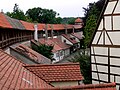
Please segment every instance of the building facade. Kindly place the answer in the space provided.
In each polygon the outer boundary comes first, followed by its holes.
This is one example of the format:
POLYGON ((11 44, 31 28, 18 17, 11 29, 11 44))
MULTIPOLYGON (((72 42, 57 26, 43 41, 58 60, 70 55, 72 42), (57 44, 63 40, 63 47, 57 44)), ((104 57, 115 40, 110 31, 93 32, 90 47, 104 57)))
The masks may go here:
POLYGON ((94 34, 93 41, 92 39, 91 46, 91 60, 92 78, 92 83, 97 83, 112 82, 116 82, 117 86, 117 90, 119 88, 120 84, 120 39, 119 41, 120 35, 120 24, 119 26, 120 20, 120 0, 106 0, 105 7, 104 5, 103 11, 101 15, 97 26, 96 31, 94 34))

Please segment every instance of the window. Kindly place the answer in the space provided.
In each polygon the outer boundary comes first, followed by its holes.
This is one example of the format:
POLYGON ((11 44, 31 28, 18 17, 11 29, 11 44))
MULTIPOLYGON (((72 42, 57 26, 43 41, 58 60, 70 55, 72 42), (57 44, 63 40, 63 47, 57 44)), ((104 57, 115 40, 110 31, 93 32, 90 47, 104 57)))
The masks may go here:
POLYGON ((64 43, 66 43, 66 40, 64 40, 64 43))

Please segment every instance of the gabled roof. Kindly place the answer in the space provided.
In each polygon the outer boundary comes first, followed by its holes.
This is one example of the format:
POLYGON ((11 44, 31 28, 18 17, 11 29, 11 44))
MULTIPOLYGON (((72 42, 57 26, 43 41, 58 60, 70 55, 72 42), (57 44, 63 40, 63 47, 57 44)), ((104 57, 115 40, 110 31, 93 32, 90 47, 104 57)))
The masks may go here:
POLYGON ((76 37, 77 38, 81 40, 82 38, 83 40, 84 34, 83 36, 83 32, 78 32, 76 33, 71 33, 71 35, 76 37))
POLYGON ((11 24, 10 24, 3 13, 0 13, 0 27, 5 28, 12 28, 11 24))
POLYGON ((30 23, 25 21, 20 20, 21 24, 22 23, 26 30, 33 30, 34 32, 34 23, 30 23))
POLYGON ((71 46, 66 44, 63 42, 62 42, 60 38, 55 38, 51 39, 54 43, 58 45, 63 49, 67 49, 71 47, 71 46))
POLYGON ((48 88, 52 86, 48 84, 40 78, 28 70, 24 67, 22 66, 25 65, 25 64, 19 61, 15 58, 1 50, 0 51, 0 90, 17 90, 21 88, 25 88, 23 89, 30 88, 34 88, 32 89, 41 88, 46 88, 44 87, 48 88))
POLYGON ((70 47, 71 46, 67 45, 57 38, 52 38, 54 39, 50 38, 46 39, 45 38, 41 38, 40 40, 39 38, 39 41, 41 44, 52 45, 54 46, 52 52, 57 52, 57 51, 70 48, 70 47))
POLYGON ((79 43, 71 37, 70 36, 69 34, 62 34, 63 38, 64 37, 73 44, 79 43))
POLYGON ((83 22, 82 19, 78 18, 75 20, 75 23, 79 23, 83 22))
POLYGON ((41 64, 50 64, 51 62, 51 60, 40 54, 28 47, 24 45, 18 45, 20 46, 16 47, 16 50, 22 54, 29 58, 35 62, 41 64))
POLYGON ((83 80, 83 77, 81 73, 79 64, 77 63, 78 64, 74 63, 69 64, 71 63, 67 64, 54 64, 50 65, 52 64, 48 65, 29 65, 25 66, 26 68, 37 75, 41 78, 48 82, 52 82, 67 81, 78 81, 83 80))
POLYGON ((16 29, 25 30, 25 28, 20 21, 21 20, 14 19, 6 15, 5 16, 8 21, 12 26, 15 30, 16 29))
MULTIPOLYGON (((105 83, 103 84, 94 84, 82 85, 74 86, 60 87, 44 88, 41 88, 37 89, 38 90, 116 90, 116 84, 114 83, 105 83)), ((36 89, 19 89, 22 90, 36 90, 36 89)))

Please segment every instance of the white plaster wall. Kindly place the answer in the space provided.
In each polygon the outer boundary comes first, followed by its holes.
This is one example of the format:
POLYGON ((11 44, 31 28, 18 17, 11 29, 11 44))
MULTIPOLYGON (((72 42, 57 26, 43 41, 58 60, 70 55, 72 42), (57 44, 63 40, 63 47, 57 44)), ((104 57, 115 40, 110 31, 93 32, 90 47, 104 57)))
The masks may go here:
POLYGON ((71 42, 62 36, 61 35, 61 39, 63 43, 65 39, 66 40, 66 44, 73 45, 71 42))
POLYGON ((105 45, 112 45, 112 43, 111 43, 109 38, 108 37, 106 33, 105 34, 105 45))
POLYGON ((110 56, 119 56, 120 58, 120 48, 110 48, 110 56))
POLYGON ((112 75, 110 75, 110 81, 113 82, 114 82, 114 76, 112 75))
POLYGON ((112 65, 116 65, 120 66, 120 58, 110 58, 110 64, 112 65))
POLYGON ((97 65, 99 73, 100 72, 106 72, 107 74, 108 70, 108 66, 97 65))
POLYGON ((92 64, 92 71, 98 71, 96 69, 96 65, 94 64, 92 64))
POLYGON ((108 57, 105 57, 95 56, 97 64, 98 63, 108 64, 108 57))
POLYGON ((120 30, 120 16, 113 16, 113 29, 116 30, 120 30))
POLYGON ((103 19, 102 19, 99 25, 98 30, 102 30, 103 28, 103 19))
POLYGON ((54 54, 53 57, 53 58, 56 60, 52 62, 58 62, 59 61, 59 57, 58 57, 55 55, 59 52, 54 52, 56 53, 52 53, 54 54))
POLYGON ((114 13, 120 13, 120 1, 118 0, 118 3, 115 9, 114 13))
POLYGON ((108 48, 106 47, 94 47, 95 53, 95 54, 102 55, 108 55, 108 48))
POLYGON ((112 2, 109 2, 106 9, 104 14, 111 14, 113 10, 116 3, 116 1, 112 2))
POLYGON ((70 54, 70 49, 65 49, 65 56, 71 55, 70 54))
POLYGON ((120 45, 120 32, 108 32, 109 35, 112 41, 113 45, 120 45))
POLYGON ((68 81, 70 82, 64 81, 66 82, 51 82, 52 85, 56 87, 57 87, 70 86, 74 86, 78 85, 78 81, 68 81))
POLYGON ((108 81, 108 74, 101 74, 99 73, 100 80, 107 81, 108 81))
POLYGON ((120 68, 116 67, 110 67, 110 72, 114 74, 120 74, 120 68))
POLYGON ((93 44, 97 44, 98 38, 99 40, 100 34, 102 32, 96 32, 96 34, 92 43, 93 44))
POLYGON ((98 77, 97 73, 93 72, 92 73, 92 77, 93 79, 97 79, 98 81, 98 77))
POLYGON ((112 28, 111 20, 111 16, 107 16, 103 17, 105 18, 105 29, 107 30, 111 30, 112 28))

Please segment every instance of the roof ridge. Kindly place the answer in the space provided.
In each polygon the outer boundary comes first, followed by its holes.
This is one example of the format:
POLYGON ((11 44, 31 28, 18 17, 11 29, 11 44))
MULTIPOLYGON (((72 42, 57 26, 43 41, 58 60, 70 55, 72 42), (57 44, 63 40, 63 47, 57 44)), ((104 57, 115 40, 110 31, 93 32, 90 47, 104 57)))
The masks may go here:
POLYGON ((79 65, 79 63, 64 63, 60 64, 39 64, 41 65, 35 64, 30 65, 28 64, 24 65, 24 67, 29 67, 42 66, 60 66, 73 65, 79 65))

